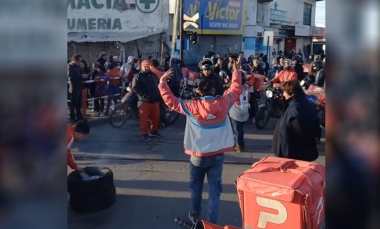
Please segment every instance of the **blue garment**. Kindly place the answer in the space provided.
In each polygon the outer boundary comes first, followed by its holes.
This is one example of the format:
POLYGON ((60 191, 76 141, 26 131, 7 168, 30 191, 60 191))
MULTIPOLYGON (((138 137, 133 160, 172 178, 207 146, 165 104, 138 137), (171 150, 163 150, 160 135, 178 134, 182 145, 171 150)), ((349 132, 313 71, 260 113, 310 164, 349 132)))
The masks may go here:
POLYGON ((209 195, 207 211, 207 221, 216 224, 219 211, 220 196, 222 192, 222 176, 223 168, 224 154, 219 154, 219 155, 207 157, 199 157, 191 156, 190 161, 190 181, 192 209, 192 213, 195 215, 201 215, 201 208, 203 185, 206 173, 209 186, 209 195))
POLYGON ((245 123, 246 122, 242 122, 232 119, 234 118, 231 118, 231 122, 234 135, 235 143, 235 145, 238 145, 244 147, 244 131, 243 127, 245 123))
POLYGON ((115 107, 117 104, 119 95, 115 96, 112 95, 120 94, 120 88, 117 86, 115 86, 109 85, 107 91, 108 95, 107 102, 106 110, 106 114, 108 114, 111 103, 112 100, 114 104, 115 107))

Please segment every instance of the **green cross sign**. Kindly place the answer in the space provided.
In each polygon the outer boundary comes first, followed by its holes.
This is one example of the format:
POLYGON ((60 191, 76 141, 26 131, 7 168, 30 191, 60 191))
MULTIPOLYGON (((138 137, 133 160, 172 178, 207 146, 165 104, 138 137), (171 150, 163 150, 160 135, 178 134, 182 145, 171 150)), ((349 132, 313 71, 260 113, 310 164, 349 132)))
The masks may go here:
POLYGON ((160 2, 160 0, 135 0, 136 5, 139 11, 140 11, 144 13, 151 13, 155 11, 158 7, 160 2))
POLYGON ((274 6, 277 11, 278 4, 279 3, 275 2, 274 6))
POLYGON ((150 5, 155 3, 155 0, 140 0, 140 3, 143 4, 144 4, 144 8, 146 9, 150 9, 150 5))

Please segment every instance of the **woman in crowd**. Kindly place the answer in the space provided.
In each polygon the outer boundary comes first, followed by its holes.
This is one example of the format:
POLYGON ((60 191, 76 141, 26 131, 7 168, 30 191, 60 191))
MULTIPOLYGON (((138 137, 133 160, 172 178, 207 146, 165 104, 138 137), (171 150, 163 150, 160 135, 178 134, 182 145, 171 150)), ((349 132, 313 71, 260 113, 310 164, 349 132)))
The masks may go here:
POLYGON ((81 59, 80 64, 81 69, 83 74, 86 74, 87 78, 83 77, 82 86, 82 106, 81 110, 83 118, 86 118, 86 113, 88 105, 88 100, 87 102, 88 95, 88 93, 89 85, 84 81, 88 80, 90 71, 90 69, 87 63, 84 59, 81 59))

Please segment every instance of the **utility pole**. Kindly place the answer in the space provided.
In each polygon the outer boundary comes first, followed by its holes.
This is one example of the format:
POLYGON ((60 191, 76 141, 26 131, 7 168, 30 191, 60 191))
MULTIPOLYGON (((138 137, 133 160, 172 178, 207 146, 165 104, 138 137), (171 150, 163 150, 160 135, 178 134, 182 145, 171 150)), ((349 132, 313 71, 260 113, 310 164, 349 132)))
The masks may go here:
POLYGON ((175 3, 175 7, 173 19, 172 37, 172 44, 171 48, 172 52, 176 49, 176 43, 178 31, 179 17, 179 11, 180 7, 179 2, 180 4, 181 0, 176 0, 175 3))
POLYGON ((184 40, 183 17, 184 8, 183 3, 185 1, 181 0, 177 0, 177 2, 179 1, 179 8, 180 6, 179 15, 180 13, 179 18, 180 26, 179 24, 180 42, 180 60, 184 61, 183 60, 183 53, 184 43, 183 45, 184 40))

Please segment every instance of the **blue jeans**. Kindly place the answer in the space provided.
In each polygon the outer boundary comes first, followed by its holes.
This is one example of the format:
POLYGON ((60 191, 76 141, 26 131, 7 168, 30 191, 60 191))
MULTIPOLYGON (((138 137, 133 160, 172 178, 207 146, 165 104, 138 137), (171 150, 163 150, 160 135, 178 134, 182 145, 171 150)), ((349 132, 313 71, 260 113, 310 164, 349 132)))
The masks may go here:
POLYGON ((200 157, 191 156, 190 161, 190 182, 192 209, 192 213, 195 215, 201 215, 201 208, 203 185, 205 176, 207 173, 207 178, 209 185, 209 194, 207 214, 207 221, 216 224, 219 211, 220 196, 222 192, 222 175, 223 169, 224 154, 213 156, 200 158, 200 157))
POLYGON ((235 120, 231 118, 231 122, 234 136, 235 142, 235 144, 240 146, 244 147, 244 132, 243 127, 245 122, 240 122, 235 120))
POLYGON ((119 94, 120 92, 120 88, 116 86, 109 85, 108 88, 107 92, 108 94, 106 110, 107 115, 108 114, 111 103, 112 100, 114 104, 115 107, 117 105, 117 101, 119 96, 114 96, 112 95, 119 94))

